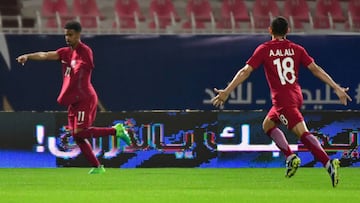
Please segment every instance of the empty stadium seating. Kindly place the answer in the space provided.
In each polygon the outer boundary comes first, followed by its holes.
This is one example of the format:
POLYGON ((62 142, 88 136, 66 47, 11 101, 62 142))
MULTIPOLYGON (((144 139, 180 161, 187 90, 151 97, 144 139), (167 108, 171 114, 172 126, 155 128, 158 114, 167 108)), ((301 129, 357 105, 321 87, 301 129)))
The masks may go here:
POLYGON ((164 29, 168 26, 171 25, 175 25, 176 22, 180 21, 180 18, 176 10, 172 1, 170 0, 152 0, 149 7, 150 18, 152 19, 150 23, 149 22, 149 27, 153 29, 158 28, 156 29, 160 28, 164 29))
POLYGON ((78 17, 83 27, 88 28, 95 28, 99 26, 99 21, 102 16, 99 10, 96 0, 73 0, 73 9, 72 11, 73 15, 78 17))
POLYGON ((232 28, 230 29, 239 28, 240 26, 239 22, 243 21, 248 22, 250 21, 250 18, 248 14, 248 9, 244 1, 245 0, 224 0, 222 1, 221 10, 221 16, 217 23, 217 28, 227 29, 232 28))
POLYGON ((115 22, 112 27, 115 27, 123 29, 133 29, 138 27, 139 21, 145 21, 145 18, 140 8, 139 4, 137 0, 116 0, 115 5, 115 14, 116 14, 115 18, 115 22))
POLYGON ((334 29, 335 27, 334 21, 335 22, 344 22, 345 20, 340 4, 338 0, 318 0, 316 5, 315 16, 314 28, 317 29, 334 29))
POLYGON ((21 1, 19 0, 1 0, 0 7, 0 13, 3 15, 17 15, 21 13, 21 6, 22 8, 21 1))
POLYGON ((68 8, 67 4, 65 0, 43 0, 42 9, 41 7, 42 14, 43 16, 48 17, 54 16, 56 12, 60 14, 61 15, 69 15, 68 8))
POLYGON ((283 15, 285 17, 289 20, 292 28, 297 29, 302 29, 303 27, 303 22, 310 22, 312 17, 311 18, 310 10, 308 4, 306 0, 285 0, 284 4, 283 15))
POLYGON ((43 16, 46 21, 46 27, 53 28, 55 28, 59 26, 63 26, 66 20, 70 15, 67 3, 65 0, 43 0, 41 11, 42 16, 43 16))
POLYGON ((21 18, 21 16, 22 2, 19 0, 1 0, 0 3, 0 28, 3 27, 9 27, 13 28, 20 27, 33 27, 34 25, 34 18, 30 18, 26 17, 27 18, 21 18))
POLYGON ((215 25, 215 22, 213 14, 212 7, 209 1, 210 0, 188 0, 188 2, 186 8, 186 14, 188 18, 188 22, 187 20, 183 25, 183 28, 187 29, 192 28, 197 28, 201 29, 205 28, 205 22, 212 22, 213 25, 215 25))
POLYGON ((272 17, 280 15, 280 12, 275 0, 255 0, 253 7, 252 18, 252 28, 259 29, 264 29, 268 27, 272 18, 272 17))
POLYGON ((279 15, 283 15, 288 18, 293 32, 320 32, 324 30, 333 32, 360 31, 360 17, 359 0, 105 0, 0 0, 0 20, 2 28, 19 27, 28 27, 38 31, 51 29, 47 32, 58 32, 67 20, 74 19, 80 20, 84 28, 97 28, 83 30, 101 32, 108 30, 112 32, 177 32, 185 32, 190 29, 201 32, 228 32, 229 30, 239 32, 266 32, 272 17, 279 15), (26 19, 32 19, 32 24, 26 23, 26 19))
POLYGON ((350 30, 351 31, 360 31, 360 0, 350 0, 348 6, 348 19, 346 23, 346 29, 350 30))

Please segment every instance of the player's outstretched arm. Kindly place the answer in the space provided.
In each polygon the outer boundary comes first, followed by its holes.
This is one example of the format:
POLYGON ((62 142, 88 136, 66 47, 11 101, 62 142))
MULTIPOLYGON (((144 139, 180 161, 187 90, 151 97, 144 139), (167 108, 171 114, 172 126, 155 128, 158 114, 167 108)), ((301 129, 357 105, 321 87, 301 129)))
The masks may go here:
POLYGON ((55 51, 49 51, 47 52, 38 52, 26 54, 20 56, 16 58, 17 62, 22 64, 23 65, 29 60, 59 60, 59 56, 57 52, 55 51))
POLYGON ((228 85, 225 89, 220 89, 214 88, 214 90, 217 94, 218 95, 211 99, 213 105, 217 107, 222 106, 227 99, 230 93, 239 85, 248 78, 253 70, 253 69, 250 65, 246 64, 243 68, 239 70, 233 79, 228 85))
POLYGON ((335 90, 335 92, 339 98, 341 103, 346 106, 348 101, 352 101, 351 97, 347 94, 347 92, 349 89, 348 87, 346 88, 340 86, 332 79, 330 75, 329 75, 319 66, 315 63, 313 61, 308 67, 311 72, 317 77, 324 82, 330 86, 335 90))

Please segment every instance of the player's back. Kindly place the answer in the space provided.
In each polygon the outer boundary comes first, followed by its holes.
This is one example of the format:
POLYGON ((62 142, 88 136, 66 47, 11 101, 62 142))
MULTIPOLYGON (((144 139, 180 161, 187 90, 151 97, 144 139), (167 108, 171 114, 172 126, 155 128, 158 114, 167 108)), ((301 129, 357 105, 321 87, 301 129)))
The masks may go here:
POLYGON ((263 63, 265 70, 266 77, 271 90, 273 103, 276 106, 293 106, 300 107, 303 101, 301 89, 298 83, 298 76, 299 70, 301 66, 307 67, 313 60, 307 53, 303 47, 288 40, 284 39, 276 39, 266 42, 261 45, 263 59, 263 63))

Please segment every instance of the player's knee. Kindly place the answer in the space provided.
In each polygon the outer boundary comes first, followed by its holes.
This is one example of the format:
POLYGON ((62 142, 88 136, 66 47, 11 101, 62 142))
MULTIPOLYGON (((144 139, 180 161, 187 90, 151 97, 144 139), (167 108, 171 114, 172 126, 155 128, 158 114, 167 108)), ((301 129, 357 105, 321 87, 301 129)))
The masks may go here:
POLYGON ((270 130, 275 127, 275 123, 268 118, 266 117, 263 122, 262 125, 263 131, 266 133, 270 130))
POLYGON ((77 137, 73 136, 75 141, 78 145, 86 142, 85 139, 81 138, 82 137, 77 137))
POLYGON ((308 134, 309 132, 309 131, 304 121, 300 121, 302 122, 298 122, 291 130, 298 138, 301 138, 304 134, 308 134))
POLYGON ((266 120, 265 118, 262 124, 262 128, 265 133, 266 131, 266 120))
POLYGON ((75 128, 73 131, 72 135, 75 139, 78 138, 82 139, 84 137, 82 135, 84 131, 84 129, 80 128, 75 128))
POLYGON ((73 133, 74 135, 79 134, 85 129, 79 128, 75 128, 73 131, 73 133))

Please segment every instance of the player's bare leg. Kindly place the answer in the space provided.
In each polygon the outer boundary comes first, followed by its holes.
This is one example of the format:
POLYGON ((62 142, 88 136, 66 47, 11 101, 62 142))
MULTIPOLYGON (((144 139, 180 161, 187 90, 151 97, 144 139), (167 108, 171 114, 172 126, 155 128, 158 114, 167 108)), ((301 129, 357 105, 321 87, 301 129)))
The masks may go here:
POLYGON ((320 143, 316 137, 308 131, 308 129, 304 121, 302 121, 297 124, 292 130, 300 139, 303 144, 310 150, 314 157, 320 161, 329 173, 333 187, 336 187, 339 181, 339 178, 338 169, 340 166, 340 161, 337 159, 330 160, 330 159, 320 144, 320 143))
POLYGON ((263 128, 265 133, 274 141, 277 146, 284 154, 286 158, 286 168, 285 177, 289 178, 295 175, 296 172, 301 163, 300 159, 297 155, 293 153, 289 146, 288 142, 283 132, 278 128, 277 127, 276 123, 270 119, 271 118, 266 117, 263 122, 263 128))
POLYGON ((82 138, 95 138, 107 136, 112 135, 114 135, 118 137, 124 141, 127 145, 131 145, 131 140, 123 124, 119 123, 111 127, 90 127, 85 129, 79 128, 75 129, 74 134, 74 136, 82 138))
POLYGON ((105 172, 104 166, 100 164, 99 160, 96 157, 92 150, 91 146, 86 139, 89 138, 95 138, 112 135, 115 135, 124 141, 127 145, 131 145, 131 141, 130 138, 123 125, 119 123, 112 127, 106 128, 96 127, 92 127, 84 129, 82 128, 78 128, 74 129, 73 136, 74 137, 76 142, 83 153, 87 159, 92 165, 94 167, 88 172, 91 174, 101 174, 105 172))
POLYGON ((86 159, 90 162, 93 167, 89 172, 89 174, 101 174, 105 172, 105 170, 103 166, 102 166, 94 153, 90 144, 86 138, 83 138, 76 135, 78 135, 85 130, 81 128, 76 128, 75 130, 74 128, 73 136, 82 153, 83 153, 86 159))
POLYGON ((100 174, 105 173, 105 169, 103 165, 101 165, 99 161, 93 151, 91 145, 87 139, 77 135, 81 131, 83 130, 76 129, 74 130, 74 134, 73 136, 77 145, 78 145, 81 151, 84 155, 85 157, 90 163, 93 167, 89 172, 89 174, 100 174))
POLYGON ((277 127, 276 123, 267 117, 266 117, 263 122, 263 129, 266 134, 273 140, 277 146, 284 154, 286 158, 293 154, 293 153, 290 148, 287 140, 283 132, 277 127))

